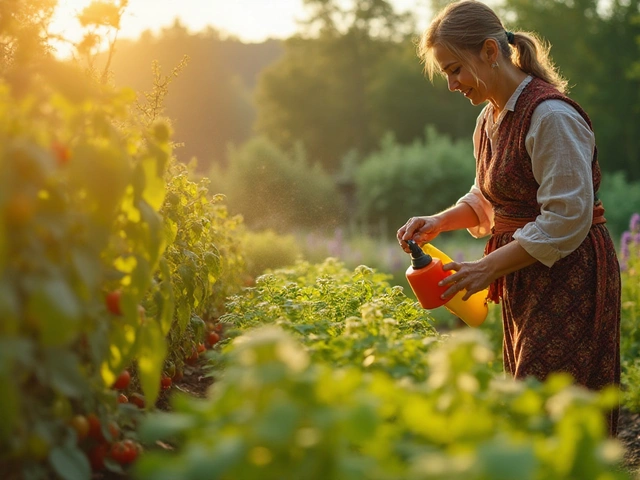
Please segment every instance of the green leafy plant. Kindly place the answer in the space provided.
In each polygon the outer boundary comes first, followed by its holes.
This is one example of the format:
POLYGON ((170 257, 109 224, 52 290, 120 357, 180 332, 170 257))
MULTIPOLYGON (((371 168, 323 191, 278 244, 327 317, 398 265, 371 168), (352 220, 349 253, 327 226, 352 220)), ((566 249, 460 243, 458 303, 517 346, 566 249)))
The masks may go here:
POLYGON ((383 370, 367 373, 356 365, 339 368, 332 364, 314 361, 314 347, 305 346, 278 327, 270 326, 250 331, 236 338, 229 349, 224 376, 213 386, 207 401, 179 396, 174 404, 175 413, 149 416, 141 431, 144 439, 170 441, 179 447, 172 452, 149 452, 135 467, 136 478, 159 480, 177 478, 188 480, 204 477, 214 479, 248 478, 363 479, 571 479, 628 478, 617 466, 622 450, 615 441, 606 440, 602 410, 611 407, 617 397, 610 391, 597 396, 572 386, 569 377, 553 376, 544 384, 495 379, 485 363, 492 353, 478 331, 468 330, 435 347, 427 356, 429 370, 425 382, 417 383, 395 379, 383 370))
POLYGON ((168 280, 168 288, 174 304, 173 317, 166 318, 168 334, 168 354, 165 371, 173 366, 180 376, 186 360, 197 358, 199 345, 203 344, 207 321, 214 320, 220 315, 226 296, 240 290, 245 272, 241 246, 236 238, 241 222, 240 217, 230 217, 220 195, 214 196, 210 193, 206 178, 194 183, 187 167, 179 163, 173 163, 168 174, 166 199, 161 210, 168 244, 164 257, 167 271, 160 272, 163 278, 168 280))
MULTIPOLYGON (((128 116, 132 93, 99 87, 71 67, 44 60, 29 70, 22 70, 19 84, 10 76, 0 81, 0 107, 4 113, 0 125, 0 304, 0 382, 4 391, 0 403, 0 460, 26 477, 46 478, 51 468, 64 479, 76 474, 88 478, 92 450, 115 440, 115 435, 106 432, 110 422, 132 422, 136 412, 121 410, 116 402, 117 391, 110 388, 120 373, 136 359, 138 383, 151 402, 159 390, 160 371, 166 350, 166 327, 160 319, 147 315, 142 304, 154 285, 151 273, 162 267, 162 256, 166 245, 159 210, 164 198, 164 172, 172 151, 167 136, 159 136, 160 124, 150 129, 135 125, 128 116), (70 423, 74 415, 94 415, 101 427, 90 441, 78 443, 78 433, 70 423), (71 91, 68 84, 83 86, 71 91)), ((171 311, 170 297, 162 289, 154 299, 156 310, 171 311)))
POLYGON ((352 271, 346 269, 342 263, 331 257, 321 264, 313 265, 301 260, 289 268, 275 270, 258 278, 255 287, 246 289, 244 294, 231 297, 227 305, 227 312, 220 319, 240 331, 271 323, 296 333, 312 353, 314 359, 322 359, 336 365, 359 365, 368 370, 382 369, 398 377, 406 376, 423 380, 425 373, 425 355, 431 342, 436 340, 437 335, 431 324, 429 313, 405 295, 401 287, 391 287, 387 282, 389 277, 365 266, 360 266, 352 271))

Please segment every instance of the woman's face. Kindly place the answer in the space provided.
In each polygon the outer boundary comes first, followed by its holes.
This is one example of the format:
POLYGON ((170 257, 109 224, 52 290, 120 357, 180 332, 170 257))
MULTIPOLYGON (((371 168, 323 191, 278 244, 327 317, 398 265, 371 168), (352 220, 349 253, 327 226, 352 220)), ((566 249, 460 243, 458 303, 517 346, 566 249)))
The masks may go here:
POLYGON ((473 66, 477 74, 477 79, 467 65, 463 64, 460 59, 452 54, 446 47, 439 45, 435 45, 433 49, 434 57, 441 70, 446 75, 449 91, 460 91, 474 105, 478 105, 488 100, 489 94, 487 86, 489 77, 487 69, 487 65, 481 62, 479 58, 473 57, 473 66))

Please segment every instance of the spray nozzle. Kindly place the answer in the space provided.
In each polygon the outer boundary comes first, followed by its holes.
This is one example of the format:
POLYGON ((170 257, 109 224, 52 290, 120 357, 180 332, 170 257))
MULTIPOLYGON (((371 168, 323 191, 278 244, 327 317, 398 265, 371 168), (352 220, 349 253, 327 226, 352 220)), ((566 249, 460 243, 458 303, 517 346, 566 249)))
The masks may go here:
POLYGON ((425 267, 432 262, 432 257, 424 252, 417 243, 413 240, 408 240, 407 243, 411 251, 411 255, 412 267, 415 269, 420 269, 425 267))

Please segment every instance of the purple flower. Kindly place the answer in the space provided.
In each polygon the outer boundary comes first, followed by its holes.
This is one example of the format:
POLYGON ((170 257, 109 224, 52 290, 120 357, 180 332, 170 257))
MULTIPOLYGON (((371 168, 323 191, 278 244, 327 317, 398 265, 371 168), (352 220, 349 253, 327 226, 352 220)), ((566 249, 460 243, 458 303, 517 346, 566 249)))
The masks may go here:
POLYGON ((640 214, 636 213, 635 213, 631 215, 630 224, 630 231, 636 233, 640 233, 640 214))
POLYGON ((628 258, 629 254, 629 245, 631 242, 631 233, 628 231, 624 231, 621 237, 621 258, 625 259, 628 258))

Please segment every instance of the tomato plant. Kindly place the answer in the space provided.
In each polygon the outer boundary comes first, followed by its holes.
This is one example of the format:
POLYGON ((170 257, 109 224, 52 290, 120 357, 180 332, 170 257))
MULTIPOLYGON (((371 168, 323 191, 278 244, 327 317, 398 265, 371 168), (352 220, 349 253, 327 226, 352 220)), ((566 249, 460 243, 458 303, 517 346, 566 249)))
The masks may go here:
POLYGON ((171 152, 170 141, 156 139, 153 126, 144 126, 132 114, 133 92, 98 85, 73 66, 50 60, 30 69, 13 71, 14 77, 0 75, 0 180, 0 395, 0 462, 16 478, 69 478, 62 459, 73 459, 78 471, 89 471, 89 462, 76 462, 84 448, 102 439, 100 420, 126 414, 126 409, 118 409, 110 389, 123 369, 136 360, 140 360, 137 372, 140 387, 150 400, 157 396, 167 348, 166 335, 170 327, 163 325, 160 313, 171 320, 174 311, 169 289, 160 285, 165 239, 160 212, 165 192, 165 175, 171 152), (47 445, 46 453, 38 461, 41 477, 33 473, 34 462, 26 458, 37 445, 47 445), (21 78, 29 87, 18 97, 12 78, 21 78), (143 303, 151 311, 142 322, 137 307, 143 303), (67 439, 73 430, 80 441, 71 447, 67 439), (71 95, 69 84, 77 87, 71 95))

